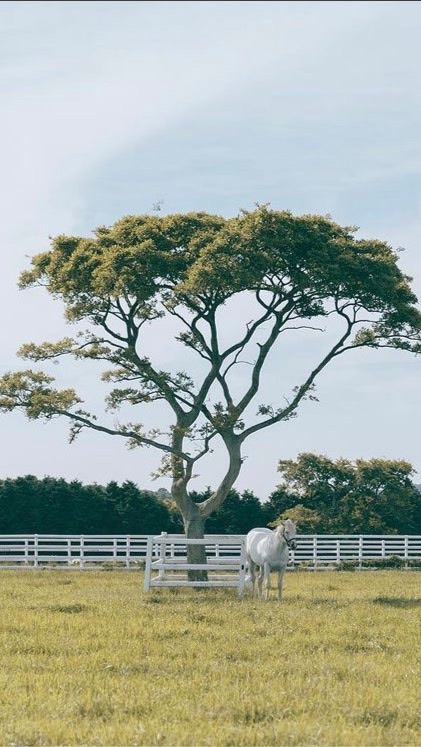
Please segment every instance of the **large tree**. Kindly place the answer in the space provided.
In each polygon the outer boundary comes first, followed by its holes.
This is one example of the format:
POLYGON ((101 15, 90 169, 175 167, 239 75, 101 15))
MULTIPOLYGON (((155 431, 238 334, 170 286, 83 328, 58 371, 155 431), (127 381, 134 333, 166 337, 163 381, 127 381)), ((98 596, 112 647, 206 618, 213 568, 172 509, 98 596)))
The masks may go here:
POLYGON ((124 439, 129 446, 152 447, 163 453, 164 467, 172 476, 172 496, 181 512, 187 537, 202 537, 205 519, 222 504, 241 471, 243 442, 255 433, 293 417, 304 398, 311 396, 317 376, 340 355, 363 348, 387 347, 419 352, 421 320, 409 279, 397 266, 398 255, 383 241, 356 238, 356 228, 339 226, 328 217, 313 215, 296 216, 261 206, 232 218, 203 213, 127 216, 110 227, 99 227, 89 239, 62 235, 53 238, 50 249, 33 257, 31 268, 21 274, 21 288, 40 285, 64 303, 66 319, 78 329, 77 335, 54 342, 23 345, 19 355, 33 361, 46 361, 66 356, 108 364, 102 379, 116 385, 108 394, 108 406, 114 410, 130 404, 133 414, 131 422, 113 423, 84 406, 75 390, 55 388, 52 375, 31 369, 5 374, 0 381, 0 406, 3 411, 22 409, 30 419, 68 418, 73 439, 84 427, 124 439), (285 331, 303 328, 325 333, 320 355, 291 393, 277 402, 256 404, 263 370, 275 345, 280 345, 285 331), (179 325, 177 340, 202 363, 187 370, 163 370, 146 354, 144 332, 152 324, 163 334, 162 317, 170 318, 179 325), (216 489, 204 500, 195 503, 188 488, 199 461, 209 452, 218 438, 227 452, 227 467, 216 489), (138 412, 163 400, 170 410, 169 427, 148 431, 139 423, 138 412), (238 317, 238 337, 227 343, 222 342, 227 310, 232 314, 241 295, 247 298, 248 317, 238 317), (249 378, 241 392, 234 381, 237 367, 247 357, 249 378))

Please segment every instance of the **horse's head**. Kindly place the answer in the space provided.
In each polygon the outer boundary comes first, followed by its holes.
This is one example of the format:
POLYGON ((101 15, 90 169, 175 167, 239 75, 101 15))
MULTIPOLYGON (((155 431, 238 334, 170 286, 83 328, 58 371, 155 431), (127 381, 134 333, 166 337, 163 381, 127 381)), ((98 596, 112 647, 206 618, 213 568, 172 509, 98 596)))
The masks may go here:
POLYGON ((295 550, 297 546, 296 540, 297 528, 296 523, 289 519, 287 519, 277 527, 276 531, 278 535, 284 539, 289 549, 295 550))

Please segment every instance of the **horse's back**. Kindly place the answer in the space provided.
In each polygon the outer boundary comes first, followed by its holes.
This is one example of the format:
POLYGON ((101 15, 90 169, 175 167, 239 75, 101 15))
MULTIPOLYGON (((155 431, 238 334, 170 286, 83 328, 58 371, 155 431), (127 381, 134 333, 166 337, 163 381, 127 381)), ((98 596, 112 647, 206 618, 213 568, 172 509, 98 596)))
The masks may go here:
POLYGON ((263 528, 254 528, 247 534, 246 539, 246 552, 253 562, 258 563, 258 556, 256 552, 257 546, 261 540, 270 535, 272 535, 272 531, 264 526, 263 528))

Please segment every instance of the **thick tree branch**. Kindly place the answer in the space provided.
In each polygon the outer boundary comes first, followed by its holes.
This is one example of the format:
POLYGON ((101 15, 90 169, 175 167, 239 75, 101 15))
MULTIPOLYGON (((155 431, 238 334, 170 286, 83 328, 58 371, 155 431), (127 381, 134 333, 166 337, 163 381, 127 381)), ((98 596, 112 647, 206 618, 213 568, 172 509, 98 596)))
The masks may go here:
POLYGON ((204 501, 198 504, 200 514, 203 518, 207 517, 221 506, 229 491, 232 487, 240 472, 242 463, 241 450, 241 442, 237 435, 231 433, 222 434, 229 456, 229 463, 228 468, 221 482, 218 487, 212 495, 204 501))
POLYGON ((82 426, 80 427, 85 427, 114 436, 119 436, 136 441, 139 445, 150 446, 167 453, 172 454, 187 462, 191 459, 190 455, 183 452, 176 452, 172 447, 141 435, 135 431, 128 429, 113 429, 95 423, 88 418, 63 410, 57 410, 55 414, 63 416, 82 426))

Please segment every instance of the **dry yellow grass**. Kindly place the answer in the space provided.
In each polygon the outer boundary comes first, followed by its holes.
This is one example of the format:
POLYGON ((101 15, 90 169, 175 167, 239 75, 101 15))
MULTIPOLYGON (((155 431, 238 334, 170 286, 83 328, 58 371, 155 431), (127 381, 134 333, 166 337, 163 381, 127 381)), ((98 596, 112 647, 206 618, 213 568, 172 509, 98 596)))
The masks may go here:
POLYGON ((236 599, 235 590, 161 590, 143 594, 140 573, 115 572, 42 571, 3 571, 0 575, 2 610, 0 625, 1 666, 0 681, 0 744, 16 747, 23 745, 249 745, 421 745, 420 672, 421 574, 398 571, 343 573, 288 573, 283 603, 236 599))

